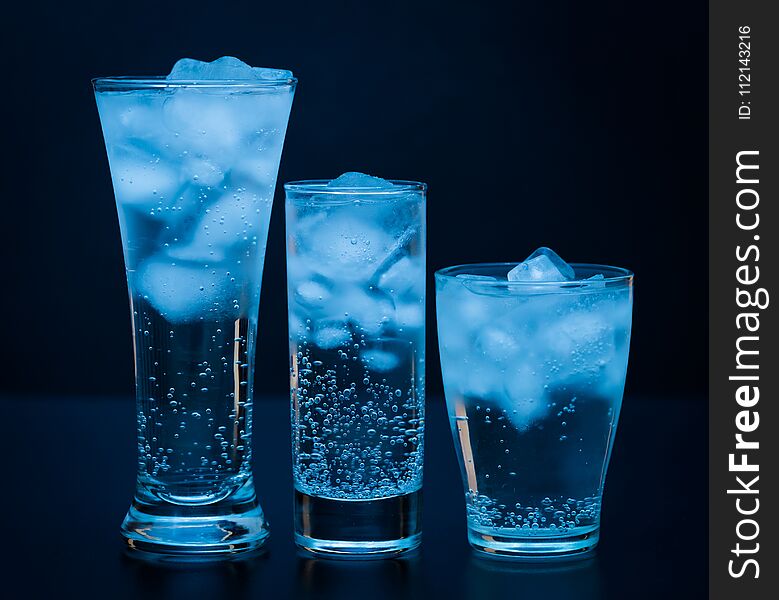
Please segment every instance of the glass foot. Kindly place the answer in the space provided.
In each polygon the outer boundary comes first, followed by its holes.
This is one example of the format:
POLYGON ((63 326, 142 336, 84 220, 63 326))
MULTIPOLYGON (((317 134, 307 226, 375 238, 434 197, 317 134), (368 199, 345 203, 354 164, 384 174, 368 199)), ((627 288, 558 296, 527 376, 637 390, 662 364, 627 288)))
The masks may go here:
POLYGON ((546 559, 569 558, 579 556, 583 557, 594 551, 599 539, 599 528, 589 530, 573 532, 558 536, 540 535, 530 536, 502 535, 494 530, 489 532, 469 528, 468 535, 469 542, 473 548, 483 555, 487 555, 492 557, 535 560, 546 559))
POLYGON ((263 545, 270 533, 263 512, 254 495, 253 487, 250 483, 237 493, 216 502, 198 505, 176 504, 142 494, 137 494, 122 524, 121 532, 130 548, 149 553, 192 556, 197 555, 216 555, 252 551, 263 545))
POLYGON ((421 544, 421 534, 419 533, 407 538, 385 541, 358 542, 352 541, 326 540, 312 538, 295 533, 295 543, 300 549, 311 554, 329 558, 357 559, 361 560, 374 558, 378 559, 391 558, 412 551, 421 544))

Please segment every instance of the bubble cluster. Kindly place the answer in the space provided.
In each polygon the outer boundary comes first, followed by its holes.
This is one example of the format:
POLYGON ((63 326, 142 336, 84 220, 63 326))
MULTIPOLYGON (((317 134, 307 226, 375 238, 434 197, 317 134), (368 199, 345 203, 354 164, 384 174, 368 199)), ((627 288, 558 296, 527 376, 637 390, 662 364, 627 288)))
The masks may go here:
POLYGON ((522 535, 533 533, 541 535, 555 535, 569 532, 578 528, 590 528, 599 524, 601 505, 601 497, 587 497, 579 499, 560 497, 544 497, 537 506, 529 506, 517 501, 514 505, 506 504, 482 494, 468 493, 466 497, 467 513, 472 526, 478 529, 506 529, 521 530, 522 535))
POLYGON ((305 493, 332 498, 373 499, 416 491, 421 485, 424 425, 424 400, 422 382, 411 365, 419 365, 418 347, 406 340, 383 341, 384 347, 391 346, 399 367, 389 370, 372 368, 372 363, 359 352, 369 343, 364 339, 354 344, 346 343, 336 351, 303 342, 293 356, 291 382, 295 486, 305 493))
POLYGON ((136 345, 137 370, 147 376, 138 378, 137 390, 138 456, 139 479, 151 493, 164 499, 206 498, 220 495, 239 486, 250 475, 251 397, 248 384, 253 372, 249 358, 253 348, 256 324, 248 320, 204 322, 171 325, 148 303, 138 296, 133 298, 133 318, 137 336, 143 335, 149 345, 136 345))

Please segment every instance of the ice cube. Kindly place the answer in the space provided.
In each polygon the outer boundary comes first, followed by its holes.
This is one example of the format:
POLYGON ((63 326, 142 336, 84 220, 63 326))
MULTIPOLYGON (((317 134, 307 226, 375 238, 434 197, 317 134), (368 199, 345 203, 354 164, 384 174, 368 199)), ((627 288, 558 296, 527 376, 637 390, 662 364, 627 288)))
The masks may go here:
POLYGON ((452 294, 453 312, 451 316, 452 322, 460 324, 466 329, 477 328, 491 320, 495 316, 491 310, 492 303, 486 298, 473 293, 469 289, 462 287, 459 293, 452 294))
POLYGON ((140 94, 97 94, 97 100, 106 141, 110 152, 112 145, 120 140, 130 140, 151 143, 156 151, 163 150, 166 141, 164 138, 165 130, 162 118, 162 106, 165 96, 153 92, 148 95, 140 94))
POLYGON ((280 155, 284 139, 293 98, 293 94, 288 90, 280 90, 259 94, 250 94, 232 93, 224 99, 231 106, 236 120, 248 135, 246 139, 247 147, 245 155, 255 152, 280 155))
POLYGON ((191 236, 184 243, 171 248, 169 253, 172 257, 185 260, 205 262, 223 261, 228 255, 256 244, 258 248, 264 248, 266 243, 271 209, 271 202, 252 201, 241 194, 226 192, 204 211, 191 236))
MULTIPOLYGON (((379 264, 375 268, 371 276, 370 281, 372 285, 380 281, 381 277, 386 273, 403 258, 410 257, 410 248, 414 241, 418 239, 420 231, 418 225, 405 223, 401 219, 399 223, 388 214, 383 214, 385 218, 389 217, 387 221, 388 228, 394 239, 393 243, 388 249, 386 254, 379 264)), ((417 279, 418 283, 424 284, 424 269, 420 263, 420 274, 417 279)))
POLYGON ((306 237, 301 237, 300 250, 312 267, 323 276, 335 281, 362 281, 367 283, 370 277, 388 254, 393 242, 392 237, 380 226, 381 210, 376 206, 365 206, 359 214, 351 214, 346 210, 332 212, 327 219, 311 228, 306 237))
MULTIPOLYGON (((172 243, 177 240, 176 247, 182 247, 191 236, 193 227, 197 222, 204 207, 215 201, 220 195, 219 190, 190 184, 186 184, 179 188, 167 204, 155 213, 155 217, 165 220, 166 230, 165 243, 172 243)), ((191 260, 201 260, 194 256, 191 260)))
POLYGON ((525 364, 520 364, 506 373, 504 394, 500 398, 500 404, 513 424, 521 431, 525 430, 548 413, 550 407, 544 380, 540 373, 529 363, 525 364))
POLYGON ((437 282, 436 304, 437 320, 441 323, 449 323, 450 325, 439 328, 440 342, 443 351, 454 352, 458 355, 465 353, 469 354, 473 352, 473 344, 480 328, 495 318, 488 297, 480 296, 471 292, 459 282, 450 280, 443 283, 444 289, 440 287, 441 283, 437 282))
POLYGON ((413 259, 407 256, 403 256, 382 273, 378 281, 378 286, 384 291, 395 297, 409 295, 420 296, 424 293, 425 287, 425 271, 423 262, 418 259, 413 259))
POLYGON ((311 269, 308 261, 304 260, 297 254, 288 253, 287 260, 287 266, 286 273, 288 282, 299 282, 308 279, 311 275, 311 269))
POLYGON ((596 312, 581 308, 563 316, 551 323, 538 334, 534 348, 538 354, 546 357, 547 361, 558 366, 554 376, 554 381, 550 381, 550 385, 563 385, 576 378, 584 382, 597 380, 601 375, 602 369, 616 359, 615 332, 606 315, 602 310, 596 312))
POLYGON ((163 117, 166 128, 171 131, 175 138, 175 144, 178 149, 201 156, 218 156, 223 164, 230 165, 237 161, 243 150, 241 143, 242 139, 248 137, 259 124, 245 123, 246 118, 230 103, 231 95, 216 94, 206 90, 184 88, 178 90, 163 104, 163 117))
POLYGON ((211 62, 206 62, 188 58, 179 59, 166 79, 171 80, 197 81, 202 80, 252 80, 256 79, 269 80, 286 80, 292 78, 292 72, 285 70, 264 68, 260 67, 254 68, 235 57, 223 56, 211 62))
POLYGON ((210 313, 223 313, 232 308, 231 298, 235 293, 235 284, 231 282, 231 276, 223 269, 196 263, 176 263, 164 258, 151 258, 141 265, 140 269, 134 275, 137 287, 153 306, 171 323, 177 323, 195 320, 210 313))
MULTIPOLYGON (((474 398, 492 400, 497 402, 503 395, 503 389, 504 373, 493 362, 485 360, 474 360, 473 356, 467 358, 463 355, 463 359, 456 362, 461 366, 455 376, 455 381, 458 385, 461 394, 474 398)), ((456 355, 449 358, 456 360, 456 355)))
POLYGON ((599 373, 595 383, 599 394, 606 398, 621 398, 624 390, 626 367, 623 360, 615 360, 608 363, 599 373))
POLYGON ((112 179, 117 200, 121 204, 139 205, 151 209, 165 205, 174 196, 180 185, 179 173, 167 163, 154 155, 148 154, 139 149, 113 148, 110 156, 112 179))
POLYGON ((381 372, 386 372, 390 371, 398 366, 400 362, 398 354, 378 349, 369 349, 362 352, 360 356, 370 370, 381 372))
POLYGON ((281 150, 280 146, 265 149, 261 152, 253 152, 240 158, 232 167, 230 171, 230 184, 235 187, 239 187, 258 195, 272 200, 281 150))
POLYGON ((331 181, 327 185, 328 188, 361 189, 386 189, 388 190, 393 188, 393 184, 386 180, 373 176, 357 172, 348 172, 331 181))
POLYGON ((184 176, 191 182, 203 186, 216 187, 222 182, 225 176, 225 171, 216 161, 203 157, 188 157, 183 162, 182 169, 184 176))
POLYGON ((313 336, 313 340, 316 345, 323 349, 334 349, 347 343, 351 337, 348 327, 345 321, 333 321, 319 323, 313 336))
POLYGON ((362 333, 373 336, 381 332, 382 328, 390 321, 394 313, 392 301, 379 294, 372 294, 356 285, 344 290, 340 291, 331 304, 340 308, 342 312, 362 333))
POLYGON ((514 360, 518 354, 521 346, 515 335, 503 327, 495 326, 487 326, 480 333, 476 341, 476 349, 489 359, 501 363, 505 364, 514 360))
POLYGON ((271 206, 270 201, 261 202, 253 200, 248 194, 238 192, 232 193, 228 192, 207 209, 199 230, 203 240, 209 238, 210 242, 223 248, 228 247, 238 241, 249 241, 262 238, 263 244, 267 237, 267 228, 270 218, 271 206))
POLYGON ((170 136, 170 147, 178 152, 207 157, 217 162, 226 170, 239 164, 245 157, 259 153, 266 153, 273 158, 273 172, 275 173, 292 101, 292 93, 247 94, 218 92, 207 88, 182 88, 176 90, 164 103, 162 109, 164 125, 170 136), (274 144, 269 145, 270 138, 274 144))
POLYGON ((546 247, 540 247, 535 251, 524 261, 512 269, 507 275, 508 281, 562 281, 573 280, 575 276, 574 269, 552 250, 546 247))
POLYGON ((417 302, 398 302, 395 308, 395 322, 398 327, 405 330, 421 328, 425 323, 425 309, 424 304, 417 302))
POLYGON ((308 280, 300 283, 295 290, 295 298, 298 302, 310 307, 320 307, 325 305, 330 299, 332 295, 329 287, 320 282, 313 280, 308 280))
MULTIPOLYGON (((245 156, 248 151, 255 151, 266 146, 263 140, 269 136, 282 142, 293 96, 288 89, 276 90, 270 89, 260 94, 244 94, 239 90, 228 93, 221 89, 191 86, 176 88, 163 105, 164 124, 174 135, 172 145, 179 150, 198 153, 218 158, 225 167, 232 167, 239 157, 245 156), (247 147, 238 147, 241 142, 247 147)), ((293 76, 290 72, 276 69, 253 68, 234 57, 223 57, 210 63, 187 59, 179 61, 168 76, 168 80, 286 80, 293 76)))

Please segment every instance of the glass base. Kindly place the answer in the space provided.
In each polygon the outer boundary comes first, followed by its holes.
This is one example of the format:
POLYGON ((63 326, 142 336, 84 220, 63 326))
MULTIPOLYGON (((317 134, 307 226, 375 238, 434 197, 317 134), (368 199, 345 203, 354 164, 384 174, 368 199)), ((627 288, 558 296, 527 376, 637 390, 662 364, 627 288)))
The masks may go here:
POLYGON ((331 540, 320 540, 295 533, 295 542, 298 547, 309 553, 329 558, 356 559, 360 560, 374 558, 378 559, 395 557, 415 549, 421 544, 421 534, 416 534, 408 538, 386 541, 362 542, 331 540))
POLYGON ((573 532, 555 537, 545 535, 523 536, 500 535, 495 529, 489 532, 468 528, 468 540, 472 547, 484 555, 495 557, 532 560, 583 557, 593 552, 599 540, 599 527, 588 530, 573 532))
POLYGON ((255 550, 264 544, 270 534, 263 512, 257 501, 251 479, 235 493, 219 501, 200 505, 170 503, 145 493, 137 493, 121 527, 121 532, 130 548, 144 552, 186 556, 241 553, 255 550))
POLYGON ((307 494, 295 490, 295 543, 302 549, 313 554, 336 558, 387 558, 408 552, 418 547, 421 542, 421 491, 387 498, 351 500, 324 498, 307 494))

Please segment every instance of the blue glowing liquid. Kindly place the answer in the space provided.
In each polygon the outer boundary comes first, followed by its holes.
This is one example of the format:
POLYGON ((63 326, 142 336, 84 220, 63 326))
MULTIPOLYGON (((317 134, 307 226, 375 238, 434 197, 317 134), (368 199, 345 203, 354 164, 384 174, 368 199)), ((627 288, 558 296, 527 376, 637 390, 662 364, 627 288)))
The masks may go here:
POLYGON ((369 344, 364 340, 350 339, 353 344, 334 350, 324 350, 305 342, 299 346, 292 375, 292 401, 294 472, 296 489, 307 494, 335 499, 369 500, 414 492, 420 488, 422 480, 424 421, 423 403, 415 374, 421 366, 420 347, 411 340, 382 340, 373 342, 381 345, 383 352, 392 352, 399 364, 395 369, 378 371, 371 368, 370 360, 360 359, 360 350, 369 344))
POLYGON ((595 282, 550 293, 544 290, 527 293, 516 287, 491 285, 464 279, 437 280, 439 336, 447 404, 465 488, 469 528, 487 548, 494 538, 509 547, 513 540, 597 535, 605 475, 621 404, 628 353, 631 318, 631 297, 629 288, 616 289, 595 282))
POLYGON ((471 527, 485 533, 508 535, 550 535, 571 534, 596 528, 599 522, 606 453, 616 421, 616 410, 609 399, 591 395, 584 389, 569 388, 551 393, 544 416, 525 429, 520 430, 510 421, 509 410, 491 401, 468 397, 463 404, 465 415, 453 418, 453 429, 458 440, 470 440, 459 447, 467 479, 471 482, 466 497, 468 519, 471 527))
POLYGON ((418 544, 424 437, 424 321, 425 317, 424 208, 420 195, 406 194, 390 200, 373 201, 358 197, 338 197, 334 203, 288 200, 287 209, 291 408, 294 482, 296 493, 296 534, 299 545, 313 550, 335 553, 378 553, 402 551, 418 544))
POLYGON ((103 91, 96 94, 110 164, 120 223, 131 303, 136 372, 138 439, 138 495, 150 503, 157 499, 183 504, 209 504, 232 493, 250 478, 252 379, 262 269, 277 171, 292 98, 291 88, 239 89, 158 86, 124 91, 103 91))
POLYGON ((213 502, 234 492, 250 477, 252 400, 250 383, 253 372, 252 360, 256 323, 244 317, 233 320, 231 315, 211 316, 200 321, 171 324, 140 296, 133 297, 133 316, 137 368, 138 482, 145 490, 162 499, 185 504, 213 502))

